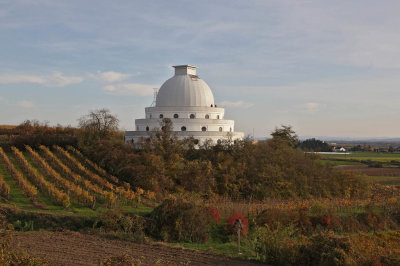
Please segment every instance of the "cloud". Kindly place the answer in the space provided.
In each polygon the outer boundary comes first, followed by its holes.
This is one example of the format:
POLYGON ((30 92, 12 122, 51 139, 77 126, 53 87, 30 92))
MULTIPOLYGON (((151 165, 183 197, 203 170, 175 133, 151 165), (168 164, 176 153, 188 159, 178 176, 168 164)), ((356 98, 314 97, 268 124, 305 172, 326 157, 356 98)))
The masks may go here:
POLYGON ((39 84, 50 87, 62 87, 67 86, 72 84, 81 83, 83 80, 83 78, 78 76, 66 76, 60 72, 54 72, 50 75, 44 76, 24 74, 6 74, 0 75, 0 84, 26 83, 30 83, 39 84))
POLYGON ((158 86, 157 85, 153 85, 136 83, 121 83, 119 84, 115 84, 104 86, 104 90, 108 93, 110 94, 121 95, 131 95, 144 96, 148 96, 153 94, 153 88, 157 88, 158 86))
POLYGON ((23 108, 31 108, 35 107, 35 104, 34 103, 29 101, 23 100, 24 101, 20 101, 16 104, 19 104, 17 105, 23 108))
POLYGON ((132 74, 126 74, 118 72, 112 71, 109 71, 105 72, 98 72, 97 74, 93 74, 90 76, 98 80, 99 80, 104 83, 112 83, 119 82, 123 81, 132 76, 132 74))
POLYGON ((232 102, 230 101, 223 101, 218 104, 225 107, 232 107, 241 108, 245 108, 245 109, 249 108, 254 105, 251 103, 249 103, 241 101, 232 102))
POLYGON ((312 114, 318 111, 318 110, 321 106, 321 104, 313 102, 309 102, 304 105, 305 109, 305 112, 311 114, 312 114))

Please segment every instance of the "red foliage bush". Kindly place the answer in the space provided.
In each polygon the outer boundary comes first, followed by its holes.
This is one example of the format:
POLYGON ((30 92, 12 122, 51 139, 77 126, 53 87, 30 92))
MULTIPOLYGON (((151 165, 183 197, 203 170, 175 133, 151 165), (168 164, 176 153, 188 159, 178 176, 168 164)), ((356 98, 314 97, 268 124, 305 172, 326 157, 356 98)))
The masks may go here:
POLYGON ((230 230, 233 232, 237 232, 235 225, 236 220, 239 219, 241 220, 243 227, 243 229, 241 229, 241 233, 244 235, 246 235, 248 231, 248 219, 245 218, 244 215, 240 215, 237 211, 235 214, 226 218, 225 219, 227 223, 227 225, 225 228, 225 230, 230 230))
POLYGON ((215 207, 209 207, 208 212, 209 215, 214 218, 215 222, 218 223, 220 222, 221 218, 219 211, 219 209, 215 207))

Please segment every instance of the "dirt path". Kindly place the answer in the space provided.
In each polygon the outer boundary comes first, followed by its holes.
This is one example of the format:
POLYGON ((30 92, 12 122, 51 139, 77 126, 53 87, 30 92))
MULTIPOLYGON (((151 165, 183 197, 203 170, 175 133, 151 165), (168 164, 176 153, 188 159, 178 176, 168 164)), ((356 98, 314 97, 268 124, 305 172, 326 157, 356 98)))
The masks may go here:
POLYGON ((95 235, 83 234, 75 232, 56 232, 38 231, 40 232, 18 233, 12 233, 12 239, 10 244, 11 250, 22 250, 38 257, 43 257, 52 264, 57 265, 99 265, 100 262, 111 257, 117 256, 128 255, 134 258, 136 263, 143 265, 230 265, 260 265, 259 263, 241 260, 194 250, 170 247, 160 244, 138 244, 126 241, 118 240, 111 240, 95 235))

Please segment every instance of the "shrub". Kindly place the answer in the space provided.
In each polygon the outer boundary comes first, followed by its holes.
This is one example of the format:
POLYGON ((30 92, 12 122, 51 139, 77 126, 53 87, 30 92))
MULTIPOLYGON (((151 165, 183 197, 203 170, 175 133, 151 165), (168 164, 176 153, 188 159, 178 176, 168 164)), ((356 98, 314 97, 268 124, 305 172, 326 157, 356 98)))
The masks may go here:
POLYGON ((345 236, 339 236, 335 235, 332 231, 322 231, 316 234, 309 238, 309 243, 303 244, 300 248, 300 252, 301 256, 298 263, 302 265, 350 265, 355 264, 352 258, 352 250, 351 243, 349 237, 345 236))
POLYGON ((150 235, 158 239, 161 239, 167 241, 205 242, 208 238, 209 234, 209 227, 213 220, 213 218, 209 214, 208 208, 198 199, 186 199, 181 196, 177 197, 172 197, 164 201, 161 205, 154 209, 150 216, 151 223, 149 224, 147 229, 150 235))
POLYGON ((118 237, 128 238, 132 239, 137 242, 143 243, 145 239, 144 228, 145 220, 143 217, 133 214, 128 215, 124 214, 119 210, 112 210, 100 215, 94 224, 93 228, 98 228, 102 230, 109 235, 115 235, 118 237))
POLYGON ((286 210, 277 208, 271 208, 273 209, 263 210, 256 218, 256 223, 259 227, 260 226, 268 225, 269 228, 273 229, 280 225, 286 225, 292 222, 293 218, 291 214, 286 210))
POLYGON ((295 265, 298 257, 298 241, 295 240, 296 231, 293 225, 286 226, 278 225, 276 229, 272 229, 267 226, 263 227, 257 227, 253 233, 252 242, 255 250, 259 256, 262 261, 269 265, 295 265))

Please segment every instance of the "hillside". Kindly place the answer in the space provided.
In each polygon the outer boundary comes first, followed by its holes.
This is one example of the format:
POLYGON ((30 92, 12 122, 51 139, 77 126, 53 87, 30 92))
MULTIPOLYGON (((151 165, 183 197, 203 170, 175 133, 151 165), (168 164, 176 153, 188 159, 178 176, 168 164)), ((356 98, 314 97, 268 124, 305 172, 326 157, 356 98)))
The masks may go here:
POLYGON ((67 149, 55 146, 51 149, 41 145, 38 150, 32 149, 29 145, 24 152, 13 146, 7 153, 0 147, 0 180, 8 189, 1 190, 2 198, 6 200, 4 206, 11 205, 24 210, 32 210, 45 212, 93 215, 98 211, 108 209, 116 205, 121 206, 124 210, 137 212, 139 207, 146 209, 145 205, 153 205, 154 193, 138 188, 131 188, 128 183, 121 182, 115 177, 109 174, 84 156, 77 150, 69 145, 67 149))

